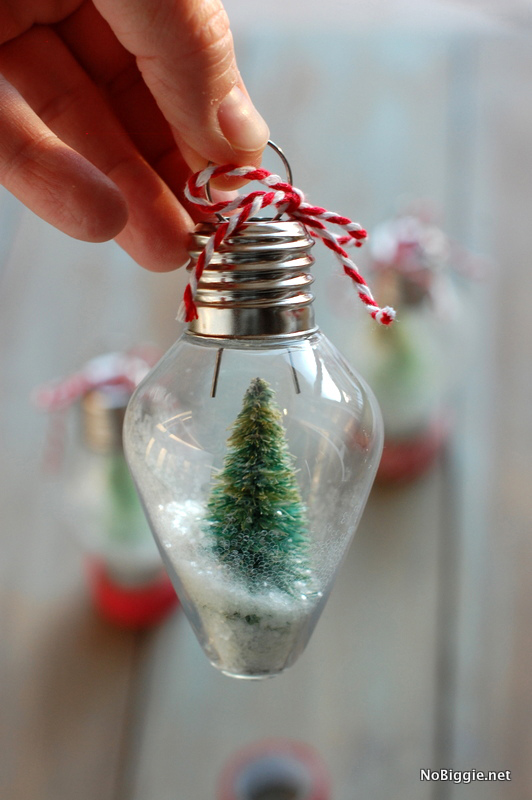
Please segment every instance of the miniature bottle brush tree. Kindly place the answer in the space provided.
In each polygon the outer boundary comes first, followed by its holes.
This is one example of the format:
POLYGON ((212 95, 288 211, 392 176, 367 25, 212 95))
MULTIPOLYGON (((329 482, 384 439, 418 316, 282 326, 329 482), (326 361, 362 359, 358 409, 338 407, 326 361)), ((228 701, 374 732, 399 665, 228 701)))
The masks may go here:
POLYGON ((270 587, 291 593, 308 578, 308 545, 305 514, 293 466, 293 457, 289 454, 280 413, 273 401, 273 391, 263 379, 254 378, 244 396, 242 409, 236 420, 228 443, 229 449, 224 462, 224 466, 212 490, 208 504, 209 532, 213 539, 213 550, 219 561, 247 583, 250 590, 270 587))

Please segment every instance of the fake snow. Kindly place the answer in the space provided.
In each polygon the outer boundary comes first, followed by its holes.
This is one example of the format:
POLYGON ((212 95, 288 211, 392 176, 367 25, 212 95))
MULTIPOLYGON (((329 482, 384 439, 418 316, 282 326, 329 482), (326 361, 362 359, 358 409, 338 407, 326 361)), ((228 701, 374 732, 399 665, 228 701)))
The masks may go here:
POLYGON ((307 642, 322 593, 312 589, 310 580, 295 582, 293 594, 283 591, 265 581, 249 585, 245 580, 239 579, 229 567, 219 562, 211 550, 212 542, 205 527, 203 506, 192 500, 173 502, 159 508, 160 533, 166 554, 177 574, 192 607, 190 617, 198 616, 200 621, 191 619, 202 644, 215 666, 230 675, 244 678, 263 677, 280 672, 295 660, 307 642))

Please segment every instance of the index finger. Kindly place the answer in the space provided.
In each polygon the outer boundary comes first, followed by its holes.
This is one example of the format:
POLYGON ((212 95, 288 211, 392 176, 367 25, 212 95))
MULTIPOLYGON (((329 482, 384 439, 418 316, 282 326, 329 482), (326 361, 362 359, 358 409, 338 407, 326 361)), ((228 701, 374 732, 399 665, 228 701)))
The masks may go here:
POLYGON ((137 0, 95 0, 94 4, 110 24, 115 34, 127 50, 134 54, 145 81, 170 125, 185 157, 192 169, 200 168, 209 160, 218 163, 258 163, 269 136, 268 127, 251 102, 238 71, 228 19, 220 0, 137 0))

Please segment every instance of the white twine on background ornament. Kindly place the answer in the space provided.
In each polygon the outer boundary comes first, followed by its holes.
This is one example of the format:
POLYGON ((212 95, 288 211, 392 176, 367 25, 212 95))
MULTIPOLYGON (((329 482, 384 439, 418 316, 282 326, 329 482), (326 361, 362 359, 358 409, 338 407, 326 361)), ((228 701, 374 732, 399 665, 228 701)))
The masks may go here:
POLYGON ((33 404, 41 410, 49 412, 65 410, 90 391, 104 387, 119 386, 132 393, 138 384, 145 376, 154 362, 153 357, 149 362, 140 355, 133 353, 122 353, 118 352, 105 354, 94 358, 89 361, 78 371, 68 376, 45 384, 36 388, 32 395, 33 404))
POLYGON ((195 301, 198 284, 202 274, 216 252, 227 238, 262 209, 271 206, 276 207, 279 218, 283 213, 290 219, 302 222, 314 237, 319 238, 335 255, 342 265, 344 273, 353 280, 359 297, 374 320, 385 326, 390 325, 395 318, 395 310, 389 307, 382 308, 377 305, 367 284, 342 245, 352 244, 360 248, 368 233, 356 222, 318 206, 313 206, 306 202, 303 192, 267 170, 250 166, 237 167, 233 165, 216 166, 212 165, 190 177, 185 188, 185 194, 190 203, 214 214, 228 213, 239 211, 221 222, 200 253, 191 271, 191 276, 178 312, 178 320, 189 322, 198 317, 195 301), (260 190, 241 195, 227 201, 213 202, 204 196, 205 188, 209 181, 222 175, 229 177, 244 177, 251 181, 257 181, 268 187, 269 191, 260 190), (339 226, 346 233, 339 235, 329 230, 326 223, 339 226))
POLYGON ((42 461, 44 471, 48 473, 58 472, 62 462, 66 436, 65 423, 65 412, 75 403, 91 391, 113 386, 122 388, 131 394, 157 360, 160 354, 148 346, 136 348, 129 352, 119 352, 103 354, 90 360, 79 370, 72 374, 36 387, 32 393, 32 402, 38 409, 50 413, 50 418, 42 461))

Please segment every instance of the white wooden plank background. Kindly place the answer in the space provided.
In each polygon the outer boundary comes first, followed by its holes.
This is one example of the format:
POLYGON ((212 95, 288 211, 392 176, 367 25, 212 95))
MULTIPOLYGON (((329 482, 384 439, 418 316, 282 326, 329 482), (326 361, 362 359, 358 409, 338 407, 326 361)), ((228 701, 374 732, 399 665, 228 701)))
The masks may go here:
MULTIPOLYGON (((526 36, 498 38, 485 31, 370 31, 281 32, 273 15, 264 31, 240 21, 237 43, 241 68, 255 99, 293 162, 296 181, 315 201, 355 215, 370 227, 392 211, 399 194, 431 197, 441 207, 449 233, 498 262, 501 299, 492 305, 490 285, 480 288, 477 300, 486 302, 489 325, 481 329, 471 384, 463 388, 461 429, 443 463, 410 489, 375 492, 335 590, 307 652, 288 674, 261 684, 244 684, 219 676, 205 660, 183 616, 177 615, 151 635, 113 631, 93 616, 83 588, 80 552, 61 513, 61 485, 39 471, 46 422, 32 410, 27 397, 35 384, 69 370, 97 352, 149 339, 166 348, 178 329, 173 320, 185 276, 145 274, 113 245, 93 246, 67 240, 0 194, 0 445, 0 796, 11 800, 208 800, 223 760, 244 743, 267 736, 293 736, 317 745, 333 774, 334 800, 359 798, 523 800, 532 794, 531 737, 530 555, 532 450, 530 422, 530 267, 529 244, 532 57, 526 36), (420 783, 420 768, 512 769, 512 783, 460 785, 420 783)), ((344 337, 346 321, 335 332, 334 309, 326 303, 328 259, 321 257, 320 313, 329 334, 344 337)))

